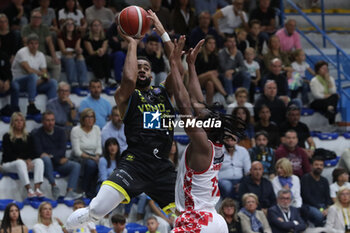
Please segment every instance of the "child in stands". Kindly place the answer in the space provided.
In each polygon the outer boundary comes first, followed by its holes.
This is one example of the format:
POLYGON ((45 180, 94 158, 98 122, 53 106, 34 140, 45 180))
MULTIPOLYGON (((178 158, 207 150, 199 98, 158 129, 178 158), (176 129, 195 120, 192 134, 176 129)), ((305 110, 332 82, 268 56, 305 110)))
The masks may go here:
POLYGON ((152 216, 148 218, 147 221, 147 225, 148 231, 145 233, 159 233, 159 231, 157 231, 158 226, 159 224, 156 218, 157 217, 152 216))
POLYGON ((127 230, 125 229, 126 223, 126 218, 123 216, 119 214, 116 214, 112 216, 111 220, 113 227, 113 229, 108 233, 127 233, 127 230))
POLYGON ((259 86, 259 82, 261 78, 260 67, 259 63, 258 62, 254 60, 256 56, 256 52, 254 48, 250 47, 251 48, 247 48, 244 53, 245 57, 244 63, 247 68, 247 70, 251 77, 251 83, 249 93, 249 101, 252 103, 254 103, 255 88, 259 86))
MULTIPOLYGON (((69 232, 71 233, 76 232, 93 233, 97 233, 96 228, 96 227, 95 223, 91 222, 90 222, 84 227, 75 229, 71 231, 70 229, 69 232)), ((78 210, 76 209, 84 208, 85 206, 84 200, 78 199, 74 201, 73 207, 73 211, 78 210)))

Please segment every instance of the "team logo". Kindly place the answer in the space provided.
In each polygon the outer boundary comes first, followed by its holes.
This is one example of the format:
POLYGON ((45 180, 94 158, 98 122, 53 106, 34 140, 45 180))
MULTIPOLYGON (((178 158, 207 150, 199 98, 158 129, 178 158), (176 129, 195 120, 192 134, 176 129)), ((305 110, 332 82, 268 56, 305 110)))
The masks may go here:
POLYGON ((128 154, 126 158, 127 161, 134 161, 134 157, 135 159, 134 155, 128 154))
POLYGON ((145 129, 160 129, 161 127, 161 114, 158 110, 155 112, 143 112, 143 125, 145 129))

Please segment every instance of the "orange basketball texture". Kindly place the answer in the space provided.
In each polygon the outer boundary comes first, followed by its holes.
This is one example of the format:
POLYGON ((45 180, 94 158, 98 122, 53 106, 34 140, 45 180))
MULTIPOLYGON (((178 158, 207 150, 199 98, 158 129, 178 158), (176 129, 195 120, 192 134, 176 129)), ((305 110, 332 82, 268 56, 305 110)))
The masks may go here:
POLYGON ((120 13, 118 17, 118 22, 123 33, 124 33, 132 37, 138 38, 142 36, 149 30, 150 26, 150 20, 147 16, 148 14, 143 8, 136 6, 130 6, 125 8, 120 12, 120 13))

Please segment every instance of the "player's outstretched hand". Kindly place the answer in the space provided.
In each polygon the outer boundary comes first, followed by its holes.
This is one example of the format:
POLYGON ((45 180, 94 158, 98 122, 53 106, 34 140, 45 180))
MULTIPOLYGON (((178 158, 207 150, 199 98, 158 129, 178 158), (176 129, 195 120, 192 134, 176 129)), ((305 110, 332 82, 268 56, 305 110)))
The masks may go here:
POLYGON ((133 42, 137 43, 144 37, 138 38, 134 38, 122 32, 122 29, 121 31, 119 24, 117 28, 118 32, 118 33, 128 44, 133 42))
POLYGON ((160 36, 161 36, 166 32, 162 24, 156 14, 150 9, 146 12, 148 12, 148 16, 152 21, 154 26, 153 30, 157 32, 156 33, 160 36))
POLYGON ((185 44, 186 38, 183 34, 179 39, 174 41, 174 48, 171 53, 169 59, 173 61, 181 60, 181 57, 184 53, 183 49, 185 44))
POLYGON ((193 48, 189 49, 188 54, 187 52, 186 62, 189 64, 195 64, 196 59, 199 52, 201 48, 204 43, 204 39, 200 40, 197 44, 193 50, 193 48))

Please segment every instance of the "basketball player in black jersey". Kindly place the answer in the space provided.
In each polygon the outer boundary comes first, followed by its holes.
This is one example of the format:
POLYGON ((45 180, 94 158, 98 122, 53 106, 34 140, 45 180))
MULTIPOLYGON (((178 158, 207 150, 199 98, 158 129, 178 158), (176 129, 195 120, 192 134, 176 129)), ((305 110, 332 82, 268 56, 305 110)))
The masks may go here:
MULTIPOLYGON (((151 63, 145 58, 137 58, 136 53, 138 40, 121 33, 118 28, 119 33, 128 44, 128 48, 121 83, 115 94, 115 100, 125 125, 125 131, 128 147, 123 153, 120 160, 117 164, 117 168, 103 184, 97 195, 91 202, 89 207, 77 210, 67 219, 67 228, 74 228, 84 226, 88 221, 97 220, 103 217, 115 208, 120 203, 129 203, 130 199, 144 192, 154 200, 166 213, 175 208, 175 189, 176 173, 173 165, 168 159, 168 154, 171 148, 173 137, 173 129, 161 127, 160 120, 164 118, 174 117, 174 110, 171 104, 170 99, 172 93, 171 80, 171 74, 163 84, 158 87, 150 86, 151 78, 151 63)), ((151 11, 149 11, 149 16, 153 21, 156 32, 161 36, 165 31, 157 16, 151 11)), ((169 55, 173 47, 173 43, 169 40, 163 41, 166 54, 169 55)))

